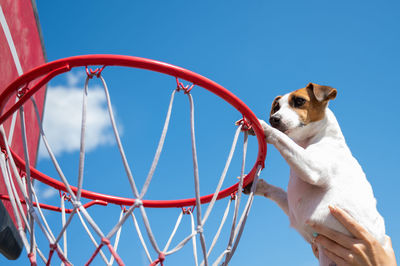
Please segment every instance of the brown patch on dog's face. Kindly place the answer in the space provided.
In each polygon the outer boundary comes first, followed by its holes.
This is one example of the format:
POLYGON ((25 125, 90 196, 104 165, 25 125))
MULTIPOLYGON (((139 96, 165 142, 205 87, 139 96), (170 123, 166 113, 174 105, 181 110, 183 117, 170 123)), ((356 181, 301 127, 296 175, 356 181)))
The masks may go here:
POLYGON ((279 111, 280 108, 279 101, 282 97, 283 96, 277 96, 274 100, 271 107, 270 116, 271 116, 278 111, 279 111))
POLYGON ((323 119, 325 115, 325 110, 328 104, 329 100, 334 99, 337 93, 336 89, 331 87, 318 85, 319 84, 309 83, 306 87, 295 91, 291 93, 288 100, 290 107, 294 109, 303 125, 306 125, 312 122, 318 121, 323 119))

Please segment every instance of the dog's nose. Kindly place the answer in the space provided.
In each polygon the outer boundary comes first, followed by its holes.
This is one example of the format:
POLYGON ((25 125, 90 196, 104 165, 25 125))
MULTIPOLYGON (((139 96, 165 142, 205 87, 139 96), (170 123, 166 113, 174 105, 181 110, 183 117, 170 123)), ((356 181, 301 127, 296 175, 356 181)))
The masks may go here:
POLYGON ((281 118, 278 116, 271 116, 269 120, 270 123, 272 127, 278 127, 281 121, 281 118))

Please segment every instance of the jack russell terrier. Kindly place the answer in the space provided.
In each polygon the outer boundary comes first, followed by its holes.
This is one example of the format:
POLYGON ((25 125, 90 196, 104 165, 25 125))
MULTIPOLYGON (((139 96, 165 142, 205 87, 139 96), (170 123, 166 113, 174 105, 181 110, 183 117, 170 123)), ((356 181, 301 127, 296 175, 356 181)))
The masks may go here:
MULTIPOLYGON (((267 142, 274 145, 279 151, 290 167, 290 177, 287 192, 260 179, 257 184, 255 194, 264 196, 276 202, 283 211, 288 215, 291 225, 310 243, 315 235, 311 227, 307 225, 307 221, 323 224, 330 228, 348 235, 352 234, 345 228, 330 214, 329 205, 340 207, 346 211, 364 227, 384 246, 386 242, 384 220, 377 210, 372 188, 358 162, 352 155, 346 143, 338 123, 332 111, 327 107, 329 101, 335 99, 337 90, 328 86, 309 83, 306 87, 284 95, 276 97, 272 104, 269 121, 271 126, 261 120, 267 142)), ((319 248, 319 259, 320 265, 335 265, 319 248)), ((250 185, 245 188, 245 193, 250 191, 250 185)))

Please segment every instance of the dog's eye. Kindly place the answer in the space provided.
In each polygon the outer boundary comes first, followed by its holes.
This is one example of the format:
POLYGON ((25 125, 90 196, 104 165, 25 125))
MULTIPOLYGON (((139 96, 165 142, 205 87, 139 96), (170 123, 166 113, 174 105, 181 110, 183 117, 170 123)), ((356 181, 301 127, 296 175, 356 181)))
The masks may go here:
POLYGON ((272 111, 272 113, 277 113, 275 112, 279 111, 280 107, 279 103, 276 103, 273 108, 272 111))
POLYGON ((295 97, 293 100, 293 104, 295 108, 298 108, 302 106, 306 103, 306 100, 303 98, 299 97, 295 97))

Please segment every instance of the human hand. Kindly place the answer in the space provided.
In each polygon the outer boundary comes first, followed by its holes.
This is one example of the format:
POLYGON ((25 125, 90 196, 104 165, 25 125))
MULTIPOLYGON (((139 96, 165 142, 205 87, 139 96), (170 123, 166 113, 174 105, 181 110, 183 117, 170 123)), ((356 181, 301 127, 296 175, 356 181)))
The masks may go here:
POLYGON ((330 212, 354 237, 347 236, 341 233, 318 224, 309 224, 318 234, 318 236, 314 238, 312 247, 315 255, 319 255, 315 244, 318 244, 323 247, 325 254, 338 265, 355 265, 376 266, 380 265, 389 266, 395 266, 397 265, 394 252, 390 238, 387 236, 387 242, 384 249, 380 244, 372 235, 347 213, 342 209, 335 207, 330 207, 330 212))

